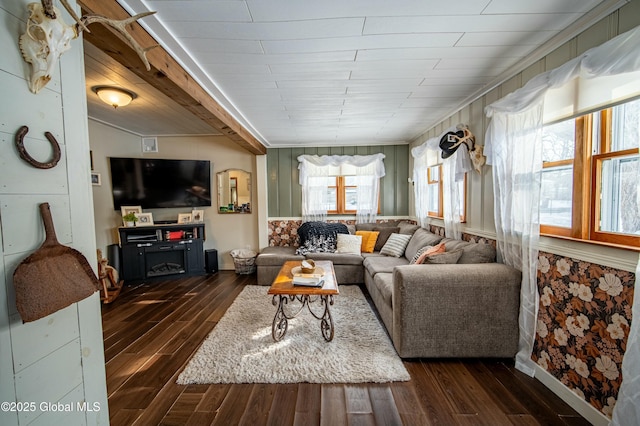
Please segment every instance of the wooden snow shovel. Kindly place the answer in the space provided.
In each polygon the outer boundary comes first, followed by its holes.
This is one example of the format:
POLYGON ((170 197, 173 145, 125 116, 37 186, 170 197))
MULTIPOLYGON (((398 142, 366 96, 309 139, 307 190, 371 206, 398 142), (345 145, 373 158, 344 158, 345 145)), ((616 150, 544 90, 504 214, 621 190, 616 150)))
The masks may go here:
POLYGON ((96 275, 86 259, 81 253, 74 249, 60 244, 57 239, 49 205, 48 203, 41 203, 40 208, 46 234, 46 239, 38 250, 22 261, 13 274, 13 279, 16 295, 16 305, 23 322, 31 322, 49 315, 74 303, 84 299, 100 289, 96 275))

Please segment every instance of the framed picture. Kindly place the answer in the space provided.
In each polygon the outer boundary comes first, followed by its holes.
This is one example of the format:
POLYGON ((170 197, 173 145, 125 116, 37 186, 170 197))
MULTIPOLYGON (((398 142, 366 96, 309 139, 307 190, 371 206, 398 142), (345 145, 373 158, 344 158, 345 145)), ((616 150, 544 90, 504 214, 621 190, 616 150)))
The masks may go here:
POLYGON ((138 226, 149 226, 154 225, 152 213, 136 213, 136 217, 138 218, 137 225, 138 226))
POLYGON ((178 216, 178 224, 182 224, 189 223, 192 221, 192 214, 190 213, 180 213, 178 216))
POLYGON ((139 214, 143 212, 141 206, 121 206, 121 215, 124 216, 129 213, 139 214))
POLYGON ((92 185, 97 186, 101 186, 101 177, 100 173, 92 172, 91 173, 91 181, 92 185))
POLYGON ((197 223, 202 223, 204 220, 204 210, 192 210, 191 214, 191 218, 192 222, 197 223))

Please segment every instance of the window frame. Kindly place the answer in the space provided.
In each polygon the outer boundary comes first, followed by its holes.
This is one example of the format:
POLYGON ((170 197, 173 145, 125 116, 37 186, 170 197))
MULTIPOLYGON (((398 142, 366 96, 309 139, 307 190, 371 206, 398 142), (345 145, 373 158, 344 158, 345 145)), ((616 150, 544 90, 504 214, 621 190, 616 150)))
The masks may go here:
MULTIPOLYGON (((336 188, 336 210, 327 210, 327 215, 350 215, 357 214, 357 210, 346 210, 346 188, 358 188, 357 185, 346 185, 346 178, 349 176, 335 176, 335 185, 328 185, 327 188, 336 188)), ((378 199, 378 213, 380 213, 380 196, 378 199)))
MULTIPOLYGON (((444 186, 443 163, 432 165, 427 167, 427 184, 429 185, 438 183, 438 212, 435 212, 428 210, 427 217, 444 220, 444 202, 443 200, 444 186), (432 178, 431 173, 431 168, 437 168, 439 177, 436 179, 432 178)), ((460 218, 461 223, 466 223, 467 203, 467 177, 468 173, 465 173, 463 183, 462 181, 463 189, 463 200, 464 204, 462 210, 462 214, 460 218)))
POLYGON ((600 219, 600 198, 602 171, 602 162, 609 159, 639 154, 639 148, 634 148, 611 152, 612 140, 612 129, 613 105, 575 118, 575 150, 573 160, 567 160, 543 163, 543 169, 567 163, 573 163, 572 227, 568 228, 540 224, 540 234, 548 237, 576 239, 584 242, 620 246, 640 251, 640 236, 599 230, 600 219), (594 132, 594 115, 599 119, 599 132, 594 132))
POLYGON ((443 196, 443 175, 442 164, 438 164, 427 167, 427 185, 438 184, 438 211, 434 211, 428 210, 427 213, 428 217, 444 219, 443 196), (438 172, 438 176, 434 178, 431 173, 432 169, 437 169, 438 172))

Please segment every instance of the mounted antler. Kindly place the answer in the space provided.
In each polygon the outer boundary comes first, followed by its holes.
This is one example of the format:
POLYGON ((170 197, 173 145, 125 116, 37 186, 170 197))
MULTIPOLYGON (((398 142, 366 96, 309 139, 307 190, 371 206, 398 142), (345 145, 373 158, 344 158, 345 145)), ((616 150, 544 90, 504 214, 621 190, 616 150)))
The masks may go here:
POLYGON ((156 12, 144 12, 123 20, 114 20, 100 15, 90 14, 78 17, 73 8, 69 4, 67 0, 59 0, 75 21, 76 25, 72 27, 66 24, 59 16, 60 12, 53 4, 53 0, 41 0, 41 3, 29 3, 28 8, 30 13, 27 23, 26 31, 20 38, 19 44, 25 61, 31 64, 32 71, 29 83, 30 90, 34 93, 38 93, 51 79, 51 75, 59 57, 70 48, 70 41, 78 37, 82 31, 90 32, 87 26, 93 23, 99 23, 112 27, 121 34, 142 60, 147 70, 151 69, 146 53, 157 45, 144 48, 127 32, 126 26, 156 12))

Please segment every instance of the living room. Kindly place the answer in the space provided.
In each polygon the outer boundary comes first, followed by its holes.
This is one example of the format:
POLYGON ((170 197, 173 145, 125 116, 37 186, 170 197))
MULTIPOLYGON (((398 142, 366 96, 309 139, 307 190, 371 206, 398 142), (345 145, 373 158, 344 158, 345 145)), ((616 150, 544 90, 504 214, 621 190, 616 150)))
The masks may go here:
MULTIPOLYGON (((387 174, 381 181, 379 219, 419 219, 416 213, 413 176, 414 159, 410 151, 459 123, 467 124, 481 145, 490 120, 484 114, 484 108, 520 87, 540 73, 556 68, 579 54, 635 27, 640 13, 638 2, 632 1, 584 30, 573 38, 434 125, 407 144, 379 144, 268 148, 265 155, 256 155, 214 129, 203 135, 161 135, 157 137, 157 153, 142 154, 140 134, 153 135, 153 131, 138 133, 93 119, 86 120, 86 89, 79 64, 84 63, 82 48, 76 46, 62 57, 60 75, 50 83, 55 89, 33 95, 26 92, 25 69, 19 50, 13 48, 2 65, 3 74, 2 87, 8 89, 9 99, 20 99, 18 108, 4 107, 7 145, 13 140, 14 125, 37 114, 45 119, 40 123, 30 123, 30 138, 53 130, 67 153, 61 164, 49 174, 20 165, 3 169, 2 178, 7 184, 2 192, 3 248, 2 279, 8 290, 0 292, 0 371, 13 379, 16 388, 2 387, 1 401, 41 399, 58 401, 64 396, 83 394, 85 400, 107 403, 104 388, 104 358, 96 353, 102 352, 101 329, 95 297, 78 303, 73 312, 63 313, 63 325, 75 321, 80 323, 70 335, 56 330, 55 342, 35 343, 34 355, 26 357, 27 347, 18 347, 19 335, 38 332, 42 327, 21 323, 12 294, 10 277, 18 263, 41 243, 40 219, 34 206, 43 201, 51 202, 60 241, 79 250, 92 260, 96 247, 106 252, 108 246, 118 242, 115 230, 121 223, 120 212, 113 208, 108 157, 138 157, 184 159, 208 158, 212 163, 212 176, 227 169, 241 169, 251 173, 252 214, 220 214, 215 200, 204 212, 207 236, 204 249, 218 249, 221 271, 233 271, 234 265, 228 251, 236 248, 260 249, 274 243, 273 233, 289 232, 302 217, 296 159, 299 154, 346 155, 385 153, 387 174), (45 383, 64 383, 65 392, 38 390, 36 370, 61 371, 45 375, 45 383), (89 186, 89 157, 94 162, 92 171, 101 175, 101 185, 89 186), (30 374, 14 364, 23 357, 31 362, 39 360, 30 374), (73 375, 62 370, 73 358, 73 375)), ((637 258, 637 249, 542 236, 539 245, 540 255, 550 266, 537 282, 541 292, 556 285, 565 269, 588 271, 589 281, 599 281, 607 276, 617 277, 626 289, 632 289, 637 258)), ((597 384, 579 379, 569 387, 563 384, 570 372, 550 366, 551 360, 568 356, 561 342, 538 335, 535 341, 534 359, 539 366, 535 377, 571 403, 591 423, 604 424, 611 409, 606 401, 621 380, 602 378, 597 384)), ((492 167, 484 166, 481 173, 471 172, 467 175, 465 234, 491 240, 496 240, 492 167)), ((4 45, 16 46, 24 5, 17 0, 1 8, 15 29, 4 45)), ((188 209, 149 209, 156 221, 174 220, 188 209)), ((555 320, 541 308, 541 319, 551 331, 555 320)), ((102 422, 104 413, 87 414, 86 423, 102 422)), ((622 357, 624 345, 606 349, 608 354, 622 357)), ((584 331, 588 339, 599 342, 598 330, 584 331)), ((443 219, 431 219, 430 225, 444 229, 443 219)), ((627 299, 622 306, 630 319, 631 303, 627 299)), ((596 324, 599 318, 586 314, 590 324, 596 324)), ((18 416, 9 418, 7 424, 17 424, 18 416)), ((560 311, 570 306, 547 305, 560 311)), ((40 148, 45 157, 48 149, 46 145, 40 148)), ((126 106, 116 112, 126 113, 126 106)))

